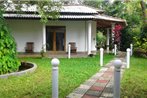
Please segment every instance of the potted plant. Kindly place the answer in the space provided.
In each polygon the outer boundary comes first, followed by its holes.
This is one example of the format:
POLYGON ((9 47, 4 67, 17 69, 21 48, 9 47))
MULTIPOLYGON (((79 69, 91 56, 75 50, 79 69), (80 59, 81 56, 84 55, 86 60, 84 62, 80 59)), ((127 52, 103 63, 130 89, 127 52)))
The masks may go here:
POLYGON ((44 44, 41 49, 40 54, 42 58, 45 57, 45 53, 44 44))
POLYGON ((45 44, 43 45, 42 46, 40 53, 40 54, 42 58, 45 57, 45 46, 46 45, 46 47, 50 47, 49 46, 48 44, 45 44))

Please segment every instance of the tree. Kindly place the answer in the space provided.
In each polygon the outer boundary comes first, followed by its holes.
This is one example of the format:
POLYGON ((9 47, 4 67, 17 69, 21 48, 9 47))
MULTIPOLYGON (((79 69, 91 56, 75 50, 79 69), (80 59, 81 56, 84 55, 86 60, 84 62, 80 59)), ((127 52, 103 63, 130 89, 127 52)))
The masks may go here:
POLYGON ((34 6, 35 9, 36 7, 36 11, 34 11, 34 14, 39 14, 41 17, 41 22, 45 23, 48 22, 48 18, 55 19, 57 19, 59 16, 59 10, 61 9, 62 5, 62 3, 60 2, 54 2, 51 0, 1 0, 0 3, 0 7, 3 11, 7 11, 9 9, 11 11, 13 11, 19 13, 25 13, 21 10, 24 8, 26 8, 26 9, 32 6, 34 6))
POLYGON ((147 12, 146 5, 144 0, 141 0, 140 3, 142 10, 143 16, 144 24, 147 25, 147 12))
POLYGON ((15 40, 12 36, 9 30, 5 20, 3 16, 3 13, 9 9, 13 9, 10 11, 14 11, 18 13, 22 13, 23 14, 22 8, 25 7, 36 6, 37 11, 33 13, 35 14, 39 14, 41 17, 41 22, 46 23, 48 20, 48 18, 52 18, 53 19, 58 18, 59 15, 58 10, 60 9, 61 5, 60 3, 56 2, 51 2, 50 0, 38 1, 40 0, 36 1, 32 0, 33 1, 14 0, 10 1, 11 0, 1 0, 0 3, 0 74, 10 73, 11 72, 19 70, 20 62, 17 57, 16 46, 15 40))
POLYGON ((141 32, 142 22, 143 21, 141 15, 142 17, 141 12, 142 12, 141 9, 140 4, 138 0, 134 1, 134 0, 133 1, 129 0, 125 0, 125 2, 123 2, 120 0, 116 0, 112 3, 107 2, 104 0, 100 1, 102 2, 97 2, 97 0, 94 0, 92 4, 94 4, 92 5, 91 4, 90 2, 89 4, 87 0, 87 6, 88 5, 95 6, 97 8, 103 9, 105 12, 105 14, 112 16, 121 18, 126 19, 128 25, 126 26, 128 27, 123 28, 123 30, 121 32, 121 41, 120 48, 122 51, 126 51, 126 48, 130 47, 130 43, 134 42, 133 41, 133 37, 138 36, 139 36, 140 32, 141 32), (97 4, 98 3, 100 4, 97 4))
POLYGON ((0 74, 8 73, 10 72, 17 71, 20 65, 20 63, 16 56, 17 52, 16 54, 16 45, 14 39, 11 35, 8 29, 4 19, 2 15, 2 13, 0 10, 0 74))
POLYGON ((142 27, 141 38, 140 38, 143 44, 144 40, 143 41, 144 38, 147 39, 147 12, 146 5, 144 0, 141 0, 140 3, 142 10, 143 18, 143 22, 144 22, 142 27))

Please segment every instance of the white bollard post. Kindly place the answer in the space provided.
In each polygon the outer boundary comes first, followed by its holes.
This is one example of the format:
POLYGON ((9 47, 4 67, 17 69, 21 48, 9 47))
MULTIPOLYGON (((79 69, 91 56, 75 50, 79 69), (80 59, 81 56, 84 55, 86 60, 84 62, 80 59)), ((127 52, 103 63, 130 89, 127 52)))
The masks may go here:
POLYGON ((116 55, 117 49, 117 45, 115 43, 114 48, 114 55, 116 55))
POLYGON ((131 51, 128 47, 127 50, 127 68, 131 67, 130 66, 130 51, 131 51))
POLYGON ((112 50, 112 53, 114 53, 114 47, 112 50))
POLYGON ((68 57, 70 60, 71 56, 71 45, 69 43, 68 48, 68 57))
POLYGON ((130 51, 132 57, 133 53, 133 44, 130 44, 131 53, 130 51))
POLYGON ((119 60, 115 60, 114 63, 115 70, 114 71, 114 88, 113 89, 114 93, 114 97, 112 98, 120 98, 120 69, 122 64, 121 60, 117 59, 119 60))
POLYGON ((100 66, 103 66, 103 53, 104 49, 102 48, 100 48, 100 66))
POLYGON ((52 66, 52 98, 58 98, 58 66, 60 62, 57 58, 53 58, 51 62, 52 66))

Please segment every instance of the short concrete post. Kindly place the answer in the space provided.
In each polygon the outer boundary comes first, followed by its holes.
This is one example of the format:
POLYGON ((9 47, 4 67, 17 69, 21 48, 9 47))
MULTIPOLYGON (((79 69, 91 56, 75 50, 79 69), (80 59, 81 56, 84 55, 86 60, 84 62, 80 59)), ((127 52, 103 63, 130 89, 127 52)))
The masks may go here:
POLYGON ((114 93, 114 97, 112 98, 120 98, 120 69, 122 64, 121 60, 117 59, 119 60, 115 60, 114 63, 115 70, 114 71, 114 88, 113 89, 114 93))
POLYGON ((52 66, 52 98, 58 98, 58 66, 60 62, 57 58, 53 58, 51 62, 52 66))
POLYGON ((68 57, 70 60, 71 56, 71 45, 69 43, 68 48, 68 57))
POLYGON ((114 47, 112 50, 112 53, 114 53, 114 47))
POLYGON ((115 43, 114 48, 114 55, 116 55, 117 49, 117 45, 115 43))
POLYGON ((104 49, 102 48, 100 48, 100 66, 103 66, 103 53, 104 49))
POLYGON ((130 51, 131 51, 128 47, 127 50, 127 68, 131 67, 130 66, 130 51))
POLYGON ((133 44, 130 44, 131 53, 130 51, 132 57, 133 53, 133 44))

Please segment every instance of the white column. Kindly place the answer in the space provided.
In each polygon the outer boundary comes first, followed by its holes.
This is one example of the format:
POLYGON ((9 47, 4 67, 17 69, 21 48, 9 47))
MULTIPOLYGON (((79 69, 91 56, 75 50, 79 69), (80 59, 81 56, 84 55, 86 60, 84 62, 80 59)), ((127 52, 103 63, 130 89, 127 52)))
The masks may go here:
POLYGON ((104 49, 102 48, 100 48, 100 66, 103 66, 103 53, 104 49))
POLYGON ((92 26, 92 21, 88 21, 88 46, 87 44, 88 48, 87 47, 88 50, 88 55, 91 54, 91 38, 92 26))
POLYGON ((43 24, 43 32, 42 45, 43 49, 44 47, 44 52, 46 52, 46 31, 45 24, 43 24))
POLYGON ((113 30, 115 26, 115 23, 112 23, 111 29, 112 35, 111 34, 112 38, 112 43, 114 46, 114 31, 113 30))
POLYGON ((109 28, 107 28, 107 53, 109 53, 109 28))

